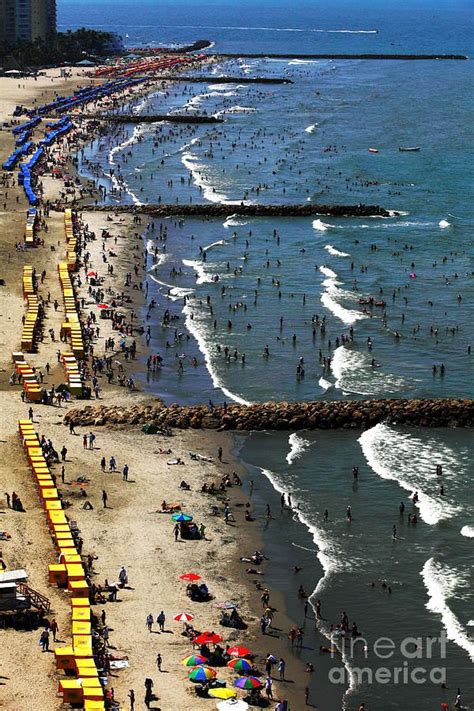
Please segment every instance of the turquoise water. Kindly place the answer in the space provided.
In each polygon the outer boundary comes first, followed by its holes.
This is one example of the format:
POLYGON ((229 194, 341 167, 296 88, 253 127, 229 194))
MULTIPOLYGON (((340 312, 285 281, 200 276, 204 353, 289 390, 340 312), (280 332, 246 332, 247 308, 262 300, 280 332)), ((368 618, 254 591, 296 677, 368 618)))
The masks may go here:
MULTIPOLYGON (((291 77, 293 84, 272 86, 194 84, 172 87, 135 106, 135 111, 206 111, 226 118, 223 125, 182 127, 164 124, 122 128, 115 137, 96 142, 86 152, 84 170, 100 175, 110 202, 235 202, 235 214, 227 220, 158 220, 143 237, 148 253, 148 298, 159 302, 151 320, 152 350, 165 358, 162 370, 149 376, 148 387, 166 400, 184 402, 285 399, 473 396, 472 325, 473 309, 472 62, 298 62, 243 59, 209 68, 208 72, 291 77), (387 219, 243 219, 237 214, 240 200, 259 202, 376 203, 399 213, 387 219), (176 317, 170 327, 161 323, 165 308, 176 317), (400 153, 399 146, 420 146, 420 152, 400 153), (385 306, 359 304, 370 296, 385 306), (177 372, 178 355, 184 361, 184 373, 177 372)), ((288 593, 289 612, 298 613, 290 560, 302 555, 304 585, 322 602, 323 618, 318 631, 327 634, 345 609, 367 640, 367 660, 362 645, 344 660, 348 673, 340 687, 330 681, 332 661, 317 654, 318 639, 309 631, 302 659, 316 664, 311 689, 322 709, 334 709, 334 686, 342 691, 347 709, 365 701, 369 709, 436 709, 444 701, 452 702, 459 685, 466 708, 474 708, 472 587, 474 516, 471 431, 404 429, 382 424, 364 433, 338 432, 254 434, 237 445, 255 483, 254 504, 262 515, 266 500, 279 510, 279 491, 292 491, 293 506, 264 531, 272 561, 268 580, 288 593), (443 691, 436 676, 422 684, 393 678, 393 668, 446 668, 448 691, 443 691), (391 670, 388 683, 356 679, 356 668, 366 667, 373 672, 382 665, 391 670), (382 635, 393 641, 397 651, 386 661, 377 658, 372 645, 382 635), (399 644, 408 637, 422 637, 423 650, 417 660, 402 654, 399 644), (447 633, 446 659, 436 647, 428 659, 426 638, 438 636, 447 633), (346 523, 346 506, 352 506, 353 522, 346 523), (418 515, 417 525, 407 524, 408 513, 418 515), (360 467, 359 481, 352 480, 352 466, 360 467), (420 499, 416 505, 409 499, 415 489, 420 499), (436 476, 436 464, 443 465, 443 477, 436 476)), ((240 13, 222 4, 185 12, 179 4, 161 8, 160 23, 149 4, 143 25, 126 25, 127 42, 186 42, 201 36, 212 39, 220 51, 376 52, 380 51, 469 52, 472 37, 465 5, 445 5, 327 9, 261 6, 240 13)), ((125 4, 112 16, 102 13, 103 27, 125 31, 125 4)), ((64 8, 62 21, 74 25, 85 4, 64 8)))

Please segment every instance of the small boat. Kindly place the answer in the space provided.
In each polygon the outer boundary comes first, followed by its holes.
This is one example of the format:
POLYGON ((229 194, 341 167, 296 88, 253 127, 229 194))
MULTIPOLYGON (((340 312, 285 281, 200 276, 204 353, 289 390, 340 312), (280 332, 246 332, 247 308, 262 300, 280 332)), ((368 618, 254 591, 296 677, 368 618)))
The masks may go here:
POLYGON ((378 149, 374 148, 369 148, 368 151, 372 153, 378 153, 379 151, 378 149))
POLYGON ((417 152, 421 150, 421 146, 417 146, 415 147, 399 147, 399 151, 402 152, 417 152))

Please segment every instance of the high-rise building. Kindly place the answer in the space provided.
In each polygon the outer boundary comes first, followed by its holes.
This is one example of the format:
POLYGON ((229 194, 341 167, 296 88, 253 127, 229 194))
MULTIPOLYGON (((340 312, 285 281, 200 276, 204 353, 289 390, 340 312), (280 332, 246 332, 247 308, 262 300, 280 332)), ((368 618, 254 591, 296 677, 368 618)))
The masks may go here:
POLYGON ((56 31, 56 0, 0 0, 0 42, 11 45, 19 41, 33 41, 39 39, 47 41, 53 37, 56 31))
POLYGON ((0 0, 0 47, 7 46, 15 41, 15 7, 16 3, 15 0, 0 0))

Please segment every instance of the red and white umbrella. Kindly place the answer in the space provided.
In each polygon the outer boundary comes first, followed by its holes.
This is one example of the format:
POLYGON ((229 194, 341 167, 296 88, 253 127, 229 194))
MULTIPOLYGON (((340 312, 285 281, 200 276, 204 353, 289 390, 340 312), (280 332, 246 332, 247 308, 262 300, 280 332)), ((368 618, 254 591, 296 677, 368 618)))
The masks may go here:
POLYGON ((191 621, 195 618, 194 617, 191 613, 182 612, 174 616, 174 620, 178 622, 186 623, 191 621))

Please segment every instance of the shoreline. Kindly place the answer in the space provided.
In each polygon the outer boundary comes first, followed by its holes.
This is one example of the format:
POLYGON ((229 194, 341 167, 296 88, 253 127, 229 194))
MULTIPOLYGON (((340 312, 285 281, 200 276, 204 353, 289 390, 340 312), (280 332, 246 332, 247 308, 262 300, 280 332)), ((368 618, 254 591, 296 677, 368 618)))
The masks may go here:
MULTIPOLYGON (((296 683, 304 690, 306 685, 312 687, 310 700, 314 697, 314 686, 322 681, 317 674, 309 676, 303 669, 301 663, 296 670, 294 662, 301 661, 301 655, 292 648, 284 631, 276 640, 272 634, 272 653, 281 652, 287 658, 289 654, 293 662, 289 667, 296 683), (311 685, 310 678, 314 678, 315 682, 311 685)), ((239 474, 245 473, 242 480, 248 479, 249 473, 246 467, 240 460, 236 451, 235 433, 224 434, 208 432, 206 436, 218 444, 223 445, 224 457, 229 457, 232 461, 239 474)), ((289 612, 289 596, 275 584, 269 587, 271 594, 271 601, 277 600, 276 607, 279 611, 278 615, 279 625, 283 625, 288 631, 291 625, 296 625, 295 615, 291 616, 289 612)), ((257 545, 261 540, 262 546, 258 545, 258 550, 266 550, 265 536, 260 529, 257 533, 254 528, 250 530, 240 529, 238 539, 240 545, 247 542, 249 550, 257 549, 257 545)), ((250 601, 250 606, 253 610, 258 609, 260 602, 260 593, 254 583, 260 583, 260 577, 255 580, 244 579, 243 584, 250 601)), ((98 205, 95 210, 84 205, 82 209, 84 213, 98 219, 103 208, 113 212, 115 218, 120 216, 123 211, 120 206, 98 205)), ((290 704, 290 708, 297 708, 302 701, 301 692, 284 693, 290 704)), ((147 268, 146 250, 147 236, 147 228, 141 228, 141 239, 144 246, 143 256, 144 260, 144 266, 143 276, 146 280, 147 268)), ((328 706, 323 705, 321 708, 333 708, 332 704, 337 700, 340 704, 343 694, 341 692, 329 696, 328 706)), ((144 316, 146 311, 146 299, 142 290, 139 289, 140 301, 139 308, 144 316)), ((229 489, 229 498, 233 504, 239 496, 234 489, 229 489)), ((316 639, 327 644, 327 638, 316 629, 316 639)), ((277 495, 277 490, 269 481, 268 495, 277 495)), ((236 560, 234 564, 235 577, 239 580, 239 564, 236 560)), ((272 564, 264 562, 263 567, 265 571, 262 581, 272 564)), ((304 529, 299 520, 296 524, 302 533, 304 529)), ((144 217, 152 220, 154 216, 145 212, 144 217)), ((151 387, 145 386, 144 391, 152 391, 151 387)), ((151 354, 150 348, 146 348, 147 355, 151 354)), ((128 224, 129 235, 132 227, 128 224)), ((306 625, 307 620, 303 620, 302 625, 306 625)), ((319 703, 317 706, 310 704, 316 708, 320 708, 319 703)), ((209 455, 210 447, 206 447, 209 455)), ((325 685, 331 689, 335 689, 329 685, 325 685)), ((123 245, 121 254, 125 251, 123 245)), ((141 354, 142 362, 145 356, 141 354)), ((141 339, 143 349, 143 335, 141 339)), ((285 683, 285 692, 287 692, 287 687, 285 683)), ((323 665, 326 671, 327 665, 323 665)), ((293 613, 297 610, 293 609, 293 613)))
MULTIPOLYGON (((97 473, 91 474, 95 468, 87 464, 90 457, 86 450, 81 448, 81 437, 67 436, 64 429, 58 430, 55 426, 58 422, 58 416, 70 409, 71 405, 66 405, 64 410, 58 412, 58 408, 46 408, 34 405, 33 410, 34 423, 39 433, 51 438, 58 449, 60 444, 58 438, 66 437, 68 452, 66 459, 66 480, 64 484, 59 484, 58 488, 63 497, 68 497, 73 506, 72 510, 68 510, 68 516, 72 516, 78 521, 85 543, 85 549, 98 556, 97 568, 100 569, 99 576, 108 575, 113 579, 114 575, 114 570, 118 568, 123 560, 124 552, 120 550, 115 551, 110 539, 114 526, 118 526, 117 533, 123 528, 124 519, 105 521, 104 516, 107 512, 101 510, 97 502, 98 492, 95 488, 99 483, 100 479, 97 473), (78 507, 80 500, 76 500, 79 492, 71 488, 71 478, 85 471, 87 471, 91 481, 90 487, 87 491, 87 498, 94 502, 94 509, 98 509, 96 516, 88 512, 84 513, 78 507), (103 544, 109 539, 109 544, 103 544)), ((42 544, 41 554, 37 556, 39 567, 31 558, 27 563, 28 571, 32 580, 39 589, 46 591, 52 599, 56 599, 53 591, 49 590, 45 578, 46 571, 45 560, 52 563, 56 560, 51 544, 45 544, 49 537, 40 511, 38 511, 39 519, 30 520, 29 512, 37 509, 35 502, 36 496, 30 485, 26 486, 23 474, 25 467, 24 454, 19 444, 14 421, 25 415, 26 405, 18 400, 18 392, 16 388, 12 391, 10 386, 5 394, 5 402, 9 415, 8 419, 13 425, 12 431, 8 426, 5 433, 5 438, 11 445, 14 459, 18 458, 20 465, 20 478, 10 477, 6 488, 13 486, 21 492, 27 511, 26 530, 32 530, 29 535, 38 536, 33 532, 38 525, 42 532, 38 539, 42 544)), ((111 238, 115 239, 114 234, 120 233, 125 226, 129 232, 133 228, 122 221, 122 217, 111 221, 105 221, 105 215, 102 219, 99 213, 93 220, 86 206, 79 208, 79 215, 88 226, 89 231, 96 233, 95 239, 87 242, 87 248, 91 253, 91 262, 93 266, 100 263, 101 238, 99 234, 100 227, 110 228, 111 238)), ((243 603, 244 618, 250 621, 256 620, 254 606, 260 595, 245 576, 241 581, 242 570, 239 564, 235 560, 235 578, 243 603), (250 600, 250 606, 245 600, 250 600)), ((117 628, 117 633, 113 635, 113 645, 118 645, 119 649, 123 647, 127 650, 127 644, 124 644, 123 629, 131 631, 127 625, 128 621, 135 626, 136 620, 134 615, 128 620, 123 618, 121 614, 116 619, 116 613, 126 609, 127 605, 121 606, 110 611, 112 626, 117 628)), ((123 247, 117 250, 118 269, 114 273, 112 282, 109 274, 103 283, 103 288, 108 289, 110 285, 117 287, 117 283, 122 280, 127 270, 131 265, 128 250, 123 247)), ((100 399, 110 402, 119 398, 125 403, 139 400, 144 397, 144 393, 132 394, 119 389, 113 383, 111 386, 103 385, 100 392, 100 399)), ((62 229, 62 213, 54 214, 46 220, 50 228, 45 236, 48 243, 57 236, 60 250, 64 249, 63 244, 62 229)), ((59 616, 61 635, 66 643, 70 632, 67 616, 67 602, 63 599, 63 594, 59 593, 59 597, 54 609, 55 614, 59 616), (65 601, 66 605, 64 612, 60 614, 60 609, 65 601)), ((112 447, 114 437, 120 444, 120 457, 124 452, 124 443, 134 441, 138 434, 132 428, 127 427, 125 432, 107 432, 106 437, 112 447)), ((39 343, 39 352, 32 357, 33 362, 38 366, 44 365, 45 355, 54 363, 55 341, 50 344, 39 343)), ((254 530, 243 536, 239 535, 244 531, 239 530, 239 534, 233 537, 232 546, 237 552, 243 544, 248 546, 251 551, 257 539, 254 530)), ((45 283, 46 288, 51 288, 52 296, 59 294, 55 278, 54 264, 56 259, 55 255, 45 251, 43 256, 50 264, 50 271, 53 282, 48 277, 45 283)), ((212 445, 202 442, 202 435, 194 434, 179 435, 179 439, 184 449, 199 441, 201 447, 205 446, 205 450, 214 448, 214 438, 212 445)), ((49 679, 52 669, 45 677, 46 686, 43 692, 47 709, 56 708, 59 701, 53 700, 54 686, 49 679)), ((125 673, 120 675, 127 678, 121 680, 114 675, 113 684, 117 695, 125 699, 127 689, 131 683, 125 673)), ((18 526, 24 527, 23 521, 18 520, 7 511, 8 519, 7 524, 15 540, 21 535, 18 526)), ((85 299, 83 314, 91 309, 87 302, 89 297, 88 286, 88 280, 84 279, 81 286, 79 286, 78 299, 85 299)), ((42 180, 44 183, 48 199, 54 200, 55 193, 61 188, 60 182, 52 183, 43 176, 42 180)), ((45 378, 46 383, 60 383, 63 378, 62 369, 54 367, 49 377, 45 378)), ((132 634, 132 655, 131 660, 137 661, 133 651, 141 648, 143 642, 140 631, 140 640, 136 639, 136 633, 132 634)), ((292 707, 301 703, 302 688, 295 689, 295 693, 287 694, 285 689, 285 696, 292 697, 292 707)), ((11 629, 7 634, 12 653, 17 648, 17 632, 11 629)), ((209 571, 209 582, 218 593, 222 585, 215 573, 209 571)), ((100 340, 110 337, 111 331, 103 325, 109 322, 97 321, 100 327, 100 340)), ((292 677, 297 678, 302 682, 304 677, 299 675, 294 660, 288 662, 292 677)), ((174 667, 177 661, 175 652, 173 654, 173 677, 177 680, 182 678, 182 669, 174 667)), ((199 510, 207 503, 204 497, 193 497, 193 506, 199 510)), ((13 547, 9 550, 4 548, 3 553, 6 564, 10 568, 12 563, 11 554, 13 547)), ((140 298, 143 294, 138 290, 139 298, 130 306, 139 310, 144 304, 144 300, 140 298)), ((12 688, 10 680, 5 690, 8 699, 8 694, 16 695, 16 685, 12 688)), ((201 708, 199 700, 193 696, 193 700, 187 708, 201 708)), ((140 664, 136 664, 133 673, 133 678, 137 679, 136 675, 144 672, 140 664)), ((111 488, 112 496, 115 497, 116 484, 110 484, 109 475, 104 476, 109 482, 106 486, 111 488)), ((252 628, 244 637, 254 640, 259 638, 252 628)), ((166 692, 181 693, 181 683, 177 683, 176 688, 169 687, 166 692)), ((132 604, 142 607, 147 602, 140 597, 132 604)), ((176 602, 174 589, 173 585, 172 595, 173 603, 169 600, 174 608, 181 604, 176 602)), ((140 253, 143 243, 141 234, 137 234, 137 244, 140 248, 140 253)), ((272 648, 280 650, 280 643, 272 639, 272 648)), ((46 316, 46 326, 50 325, 52 314, 48 312, 46 316)), ((258 641, 259 657, 266 651, 258 641)), ((44 660, 50 664, 54 661, 54 657, 48 655, 44 660)), ((142 359, 144 347, 142 342, 139 347, 139 354, 142 359)), ((20 255, 28 260, 32 255, 28 253, 20 255)), ((22 674, 17 675, 17 681, 22 684, 22 674)), ((99 441, 103 438, 102 430, 98 430, 99 441)), ((18 640, 24 646, 24 636, 22 635, 18 640)), ((218 441, 220 442, 226 437, 218 434, 218 441)), ((19 337, 17 332, 11 334, 15 340, 19 337)), ((6 386, 5 378, 2 378, 2 389, 6 386)), ((286 618, 281 614, 281 619, 287 626, 286 618)), ((130 528, 133 520, 132 518, 126 525, 130 528)), ((167 652, 167 663, 171 658, 171 654, 167 652)), ((161 533, 159 539, 163 546, 164 542, 161 533)), ((10 666, 7 660, 5 667, 6 672, 10 666)), ((20 299, 18 311, 23 308, 20 299)), ((153 661, 150 657, 147 664, 152 665, 153 661)), ((287 649, 282 641, 281 650, 287 649)), ((143 549, 146 553, 148 545, 148 541, 143 549)), ((20 193, 20 205, 24 198, 20 193)), ((233 443, 229 442, 228 449, 232 448, 233 443)), ((148 462, 143 464, 147 467, 153 462, 148 462)), ((235 507, 239 503, 235 495, 235 507)), ((25 565, 25 559, 23 555, 21 563, 25 565)), ((132 576, 133 565, 133 561, 130 566, 132 576)), ((58 678, 57 672, 53 672, 54 677, 58 678)), ((156 676, 156 671, 148 671, 156 676)), ((9 707, 15 708, 13 701, 9 707)), ((97 466, 99 453, 96 454, 97 466)), ((210 624, 206 616, 206 625, 210 624)), ((167 472, 165 467, 164 474, 166 478, 167 472)), ((279 601, 278 608, 283 604, 279 601)), ((141 522, 137 518, 138 526, 141 522)), ((44 670, 44 663, 40 668, 44 670)), ((128 509, 129 504, 124 502, 128 509)), ((15 188, 14 193, 20 189, 15 188)), ((14 550, 18 547, 15 543, 14 550)), ((17 553, 21 556, 20 549, 17 553)), ((129 289, 133 289, 132 283, 129 289)), ((35 685, 33 682, 33 694, 35 685)), ((234 462, 237 469, 238 464, 234 462)), ((205 470, 208 477, 206 465, 205 470)), ((123 509, 123 504, 119 508, 123 509)), ((109 610, 107 605, 107 615, 109 610)))

